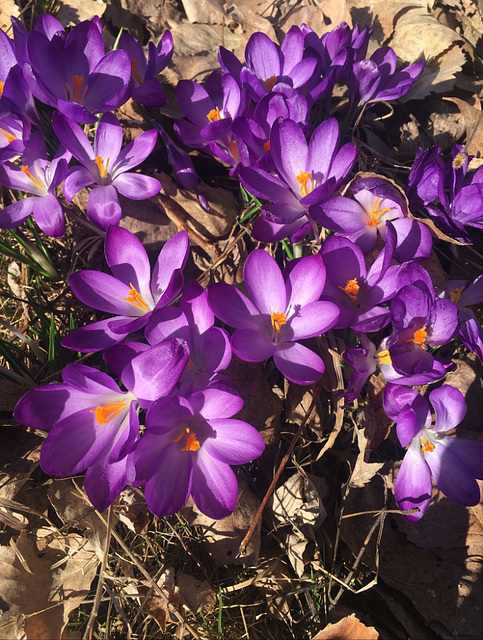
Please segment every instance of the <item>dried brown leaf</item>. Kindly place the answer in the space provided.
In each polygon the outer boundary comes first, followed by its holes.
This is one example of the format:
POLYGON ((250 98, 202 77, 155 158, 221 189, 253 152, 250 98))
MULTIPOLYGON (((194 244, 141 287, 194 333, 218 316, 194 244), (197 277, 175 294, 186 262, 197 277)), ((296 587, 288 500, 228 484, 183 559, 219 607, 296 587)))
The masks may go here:
POLYGON ((350 487, 362 487, 370 481, 373 477, 382 467, 384 463, 374 463, 366 462, 369 452, 368 447, 367 449, 368 441, 364 429, 356 429, 359 452, 354 469, 351 475, 350 482, 350 487))
POLYGON ((197 613, 202 609, 208 612, 213 610, 217 601, 217 596, 207 580, 200 580, 189 574, 181 572, 176 575, 176 580, 179 591, 179 596, 180 604, 188 607, 192 612, 197 613))
POLYGON ((474 101, 474 106, 465 101, 455 97, 445 97, 442 99, 452 102, 457 105, 463 117, 465 125, 467 139, 469 143, 466 148, 466 152, 471 155, 480 155, 483 147, 483 130, 481 106, 479 100, 474 101))
POLYGON ((166 624, 170 619, 168 601, 172 603, 175 607, 179 607, 179 598, 175 584, 175 571, 173 567, 168 567, 156 582, 166 595, 167 601, 157 595, 153 595, 151 590, 145 585, 140 585, 137 590, 147 597, 141 598, 141 610, 154 618, 163 633, 166 631, 166 624))
POLYGON ((289 524, 298 529, 307 530, 307 526, 315 530, 319 528, 327 516, 326 512, 316 487, 310 478, 299 473, 295 473, 282 485, 275 490, 271 502, 271 507, 273 514, 281 526, 289 524))
POLYGON ((184 9, 189 22, 191 23, 208 24, 223 24, 224 18, 223 3, 219 0, 181 0, 184 9))
POLYGON ((56 17, 61 23, 65 27, 73 26, 85 20, 90 20, 95 16, 102 17, 106 9, 107 4, 98 0, 68 0, 68 2, 60 2, 60 6, 58 12, 56 13, 56 17))
POLYGON ((128 486, 122 492, 116 502, 115 509, 115 516, 128 527, 132 531, 139 535, 144 535, 147 531, 150 518, 149 513, 144 496, 141 492, 135 490, 128 486))
POLYGON ((337 622, 337 623, 327 625, 324 629, 313 636, 312 640, 378 640, 379 634, 374 627, 368 627, 361 622, 354 613, 337 622))

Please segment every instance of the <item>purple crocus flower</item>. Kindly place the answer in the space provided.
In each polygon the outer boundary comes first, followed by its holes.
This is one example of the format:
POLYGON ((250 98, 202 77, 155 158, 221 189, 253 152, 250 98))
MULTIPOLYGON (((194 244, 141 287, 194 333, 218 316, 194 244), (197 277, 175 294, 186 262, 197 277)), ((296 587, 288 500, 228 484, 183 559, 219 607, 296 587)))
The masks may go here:
POLYGON ((22 156, 22 166, 18 166, 9 161, 0 166, 0 184, 16 190, 22 191, 30 195, 4 208, 0 213, 0 228, 16 228, 32 214, 40 228, 49 235, 56 237, 64 236, 65 222, 62 206, 55 195, 55 190, 63 181, 67 174, 70 155, 61 145, 53 159, 49 163, 44 139, 40 131, 36 131, 29 139, 22 156))
POLYGON ((87 366, 78 364, 67 365, 62 372, 63 382, 44 386, 27 392, 15 406, 14 419, 31 428, 50 431, 41 449, 40 463, 45 473, 64 477, 86 471, 84 484, 86 492, 93 505, 100 511, 104 511, 120 493, 126 485, 134 480, 134 468, 131 454, 139 437, 139 407, 146 408, 150 401, 170 394, 189 358, 186 344, 179 340, 172 340, 156 346, 135 357, 124 369, 121 377, 127 391, 122 391, 109 375, 87 366))
POLYGON ((343 236, 332 236, 325 240, 320 251, 327 273, 327 277, 321 298, 335 303, 340 309, 340 316, 334 328, 350 327, 359 332, 378 331, 390 322, 390 311, 381 305, 395 296, 397 291, 396 278, 400 266, 390 266, 393 254, 395 234, 388 231, 386 247, 368 270, 362 253, 359 247, 343 236))
POLYGON ((165 104, 167 99, 163 89, 156 77, 169 63, 172 57, 173 49, 173 39, 170 31, 166 31, 157 46, 152 42, 148 42, 148 57, 147 61, 141 44, 132 36, 125 31, 121 35, 118 48, 124 50, 129 54, 131 62, 132 76, 134 87, 131 98, 141 104, 148 106, 161 106, 165 104))
POLYGON ((274 204, 264 205, 262 209, 263 217, 259 218, 254 226, 253 233, 254 237, 264 242, 273 242, 297 231, 310 221, 315 226, 316 209, 343 183, 356 161, 357 149, 352 143, 347 143, 339 150, 339 127, 335 118, 330 118, 317 127, 308 143, 301 125, 291 120, 275 122, 270 135, 270 150, 278 175, 274 175, 260 169, 242 167, 239 171, 240 180, 245 188, 257 197, 272 201, 274 204))
POLYGON ((370 376, 375 373, 378 367, 382 369, 383 366, 390 364, 390 359, 389 352, 385 349, 381 347, 377 348, 375 344, 369 339, 365 333, 358 334, 360 346, 347 348, 343 355, 344 359, 352 368, 348 384, 348 388, 344 394, 345 404, 352 403, 362 390, 365 383, 370 376))
POLYGON ((30 127, 26 119, 7 117, 0 119, 0 164, 3 164, 5 161, 13 159, 24 152, 26 142, 30 136, 30 127))
POLYGON ((244 269, 244 279, 248 297, 233 286, 225 283, 216 283, 208 287, 209 303, 215 314, 225 323, 236 329, 232 337, 232 347, 235 354, 243 360, 251 362, 261 362, 272 356, 276 366, 286 378, 298 384, 310 384, 318 380, 324 371, 324 364, 320 357, 297 341, 324 333, 336 324, 340 312, 335 304, 318 300, 325 283, 325 269, 320 256, 309 256, 290 263, 282 273, 275 260, 263 250, 255 250, 247 258, 244 269))
POLYGON ((145 327, 153 311, 170 304, 179 294, 183 285, 183 269, 186 263, 189 249, 189 240, 186 231, 179 232, 164 245, 159 255, 152 273, 147 253, 139 240, 128 231, 120 227, 112 226, 107 231, 105 243, 105 257, 113 275, 89 270, 79 271, 70 276, 69 281, 74 295, 88 306, 115 315, 111 317, 74 330, 62 342, 64 347, 83 352, 99 351, 118 343, 131 332, 139 330, 145 327))
POLYGON ((398 374, 411 380, 403 384, 422 384, 440 379, 444 376, 447 370, 446 363, 434 357, 428 348, 445 344, 453 338, 458 328, 458 313, 456 305, 450 300, 437 299, 431 278, 421 266, 415 263, 404 263, 398 272, 396 282, 398 292, 391 304, 391 318, 394 329, 393 333, 387 340, 386 347, 389 351, 392 366, 398 374))
POLYGON ((153 345, 168 339, 177 337, 186 341, 188 345, 190 354, 190 360, 180 379, 176 392, 181 395, 187 396, 195 392, 220 383, 225 383, 229 380, 219 372, 227 368, 231 360, 232 352, 228 333, 223 329, 214 326, 214 315, 208 303, 207 291, 202 288, 196 281, 192 281, 186 287, 180 299, 179 308, 170 306, 153 313, 146 327, 145 334, 147 341, 153 345))
POLYGON ((145 484, 146 501, 151 511, 159 517, 173 514, 184 506, 191 494, 197 507, 205 514, 212 518, 219 519, 227 517, 235 508, 238 494, 237 479, 230 465, 244 464, 258 457, 264 449, 263 439, 251 425, 240 420, 232 418, 243 406, 243 400, 237 395, 221 389, 208 389, 184 398, 180 396, 160 399, 150 406, 146 415, 146 430, 136 448, 134 459, 136 474, 136 485, 145 484))
POLYGON ((317 211, 316 221, 324 227, 345 236, 357 244, 365 255, 373 247, 379 234, 385 241, 386 233, 386 222, 391 220, 396 236, 395 258, 402 262, 410 260, 428 258, 432 248, 432 239, 429 229, 422 223, 409 217, 409 212, 405 195, 397 186, 384 177, 370 174, 359 174, 350 185, 345 196, 336 196, 321 204, 317 211), (352 195, 353 199, 347 196, 352 195))
POLYGON ((45 34, 40 30, 34 30, 28 35, 27 44, 28 60, 24 66, 24 73, 28 84, 33 94, 42 102, 55 108, 70 119, 84 124, 96 122, 98 113, 106 113, 118 108, 129 98, 132 91, 130 58, 126 51, 118 50, 105 54, 102 36, 102 27, 99 20, 83 21, 74 27, 68 35, 63 31, 45 34))
POLYGON ((87 215, 97 227, 105 231, 109 225, 116 225, 120 221, 122 214, 118 193, 130 199, 141 200, 151 197, 160 191, 162 185, 155 178, 135 173, 129 171, 147 158, 153 149, 157 138, 157 130, 153 129, 142 133, 121 150, 123 133, 121 125, 113 114, 106 114, 100 119, 95 135, 93 147, 80 126, 59 113, 53 113, 53 124, 56 135, 82 166, 75 166, 71 168, 64 184, 64 195, 70 203, 75 194, 83 188, 94 185, 90 192, 87 205, 87 215))
MULTIPOLYGON (((2 30, 0 30, 0 118, 8 117, 12 116, 25 118, 33 124, 38 124, 38 114, 30 91, 25 80, 22 69, 23 60, 19 54, 21 47, 14 44, 2 30)), ((15 30, 16 19, 12 18, 12 22, 15 30)))
POLYGON ((414 522, 421 518, 429 505, 432 493, 432 476, 436 484, 449 499, 461 505, 473 506, 479 503, 480 492, 476 479, 483 479, 483 443, 453 437, 444 434, 459 424, 466 414, 466 406, 464 398, 460 391, 450 386, 446 385, 432 391, 429 395, 436 422, 432 423, 431 408, 426 400, 417 391, 388 384, 385 392, 384 409, 389 416, 396 421, 397 434, 402 446, 408 448, 396 478, 394 489, 396 501, 401 509, 406 510, 417 507, 420 511, 405 516, 408 520, 414 522))

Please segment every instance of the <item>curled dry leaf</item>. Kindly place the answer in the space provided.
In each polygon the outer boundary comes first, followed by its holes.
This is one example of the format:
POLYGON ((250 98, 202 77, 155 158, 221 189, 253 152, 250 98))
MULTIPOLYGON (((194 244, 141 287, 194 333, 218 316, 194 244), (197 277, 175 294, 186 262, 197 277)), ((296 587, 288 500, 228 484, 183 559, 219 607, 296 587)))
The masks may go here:
POLYGON ((463 117, 465 125, 467 142, 469 143, 465 150, 469 155, 481 155, 481 151, 483 147, 483 134, 482 113, 479 99, 475 100, 475 106, 472 105, 465 101, 455 97, 445 97, 442 99, 455 103, 463 117))
POLYGON ((224 17, 223 4, 220 0, 182 0, 182 4, 189 22, 191 23, 208 24, 223 24, 224 17))
POLYGON ((379 634, 374 627, 368 627, 361 622, 354 613, 347 616, 336 623, 327 625, 324 629, 313 636, 312 640, 378 640, 379 634))
POLYGON ((175 585, 175 569, 169 566, 161 575, 157 582, 158 585, 166 595, 166 600, 153 593, 147 584, 140 585, 137 589, 137 594, 144 596, 140 598, 141 604, 141 611, 151 616, 157 623, 163 634, 166 630, 166 625, 170 618, 168 604, 170 601, 177 609, 179 606, 179 598, 178 591, 175 585))
POLYGON ((114 512, 118 519, 126 525, 130 530, 139 535, 144 535, 147 531, 150 518, 149 513, 143 493, 128 486, 122 492, 117 500, 114 512))
POLYGON ((359 452, 354 469, 351 475, 350 482, 350 487, 364 487, 382 467, 385 463, 374 463, 366 462, 369 452, 368 447, 367 449, 368 440, 363 429, 356 429, 359 452))

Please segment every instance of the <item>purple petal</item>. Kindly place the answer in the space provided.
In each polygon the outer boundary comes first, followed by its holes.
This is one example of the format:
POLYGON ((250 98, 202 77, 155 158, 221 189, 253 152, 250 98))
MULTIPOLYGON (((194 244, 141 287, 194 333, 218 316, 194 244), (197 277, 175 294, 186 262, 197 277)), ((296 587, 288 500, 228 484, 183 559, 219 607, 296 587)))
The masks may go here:
POLYGON ((445 437, 435 443, 434 451, 425 451, 425 457, 426 461, 430 468, 436 484, 449 499, 459 504, 469 506, 473 506, 479 503, 480 499, 480 492, 478 484, 466 465, 452 449, 453 437, 445 437))
POLYGON ((53 194, 49 192, 45 197, 35 199, 33 206, 33 215, 38 225, 43 232, 51 236, 58 238, 63 237, 65 230, 65 220, 61 204, 53 194))
POLYGON ((175 272, 183 270, 188 257, 189 249, 189 238, 186 231, 180 231, 167 242, 163 247, 159 255, 153 270, 151 281, 151 290, 155 300, 158 304, 162 297, 164 305, 171 303, 181 290, 183 284, 182 273, 181 275, 180 284, 170 291, 169 298, 166 293, 174 278, 175 272))
POLYGON ((75 296, 85 304, 95 309, 118 315, 129 316, 134 317, 142 315, 142 311, 125 300, 129 297, 130 286, 122 282, 109 274, 98 271, 85 270, 74 273, 69 278, 69 283, 75 296))
POLYGON ((110 158, 110 168, 111 172, 116 162, 121 149, 123 134, 122 128, 116 117, 110 113, 106 113, 100 120, 96 132, 94 142, 94 157, 100 156, 105 163, 110 158))
POLYGON ((178 444, 170 443, 159 455, 157 463, 157 472, 146 482, 145 491, 146 501, 150 511, 158 517, 162 517, 176 513, 186 504, 191 492, 193 472, 192 457, 189 453, 180 451, 178 444))
POLYGON ((233 335, 231 341, 233 352, 240 358, 245 361, 252 362, 260 362, 265 360, 274 354, 276 347, 268 336, 255 329, 249 328, 244 329, 237 329, 233 335))
POLYGON ((91 221, 102 230, 106 230, 111 225, 116 225, 120 221, 122 214, 122 210, 120 206, 116 188, 112 185, 100 186, 93 188, 89 195, 87 206, 87 214, 91 221))
POLYGON ((417 507, 419 512, 405 516, 408 521, 415 522, 422 517, 430 502, 432 494, 431 472, 429 466, 421 455, 419 438, 414 439, 406 453, 395 480, 394 491, 396 500, 401 510, 406 510, 417 507))
POLYGON ((62 346, 69 349, 85 353, 95 352, 106 349, 115 345, 123 339, 124 335, 115 333, 109 329, 110 318, 97 322, 75 329, 62 339, 62 346))
POLYGON ((293 333, 292 340, 299 340, 316 336, 321 334, 333 327, 336 323, 340 314, 339 308, 333 302, 316 301, 308 304, 301 308, 289 321, 293 333))
POLYGON ((260 313, 251 301, 242 293, 232 285, 224 283, 209 284, 207 289, 209 304, 215 315, 223 322, 234 328, 254 328, 258 326, 259 322, 260 313))
POLYGON ((101 460, 87 469, 84 481, 84 488, 89 499, 97 511, 101 513, 106 510, 119 495, 128 483, 132 482, 134 475, 134 469, 132 461, 130 457, 125 457, 117 462, 109 462, 104 459, 101 460))
POLYGON ((285 377, 296 384, 307 385, 314 383, 320 378, 325 369, 324 364, 320 357, 308 348, 298 343, 293 343, 288 346, 277 350, 273 356, 274 362, 277 367, 285 377))
POLYGON ((249 38, 245 51, 245 58, 248 66, 263 80, 267 80, 273 76, 279 76, 281 72, 280 61, 280 54, 277 45, 265 34, 260 32, 256 32, 249 38))
POLYGON ((231 467, 215 459, 202 447, 198 452, 193 468, 192 496, 195 503, 202 513, 214 519, 221 519, 227 517, 235 509, 238 493, 238 483, 231 467))
POLYGON ((230 418, 240 411, 243 406, 243 399, 237 394, 232 392, 219 389, 207 389, 192 395, 189 400, 194 412, 198 413, 203 416, 206 420, 222 418, 230 418))
POLYGON ((90 166, 91 162, 95 157, 92 147, 86 135, 81 127, 56 111, 53 115, 53 125, 55 133, 64 146, 72 153, 72 155, 86 167, 90 166))
POLYGON ((412 408, 406 408, 397 415, 397 423, 396 427, 398 439, 403 447, 408 446, 412 441, 421 431, 421 425, 415 412, 412 408))
POLYGON ((318 183, 320 183, 329 177, 330 169, 336 151, 339 143, 339 126, 335 118, 330 118, 318 126, 310 139, 309 148, 309 165, 318 183))
POLYGON ((244 464, 260 456, 265 447, 263 439, 259 433, 249 424, 240 420, 232 419, 219 419, 209 421, 215 432, 215 438, 207 438, 203 444, 203 448, 209 455, 226 464, 233 465, 244 464))
POLYGON ((110 226, 107 232, 105 242, 105 250, 106 260, 112 272, 117 279, 130 287, 133 286, 140 293, 143 298, 147 297, 151 299, 150 286, 151 269, 147 254, 142 244, 137 237, 124 228, 116 226, 110 226))
POLYGON ((266 252, 262 250, 254 250, 248 257, 245 263, 244 272, 245 287, 250 298, 262 314, 274 312, 285 312, 286 308, 286 289, 284 280, 281 272, 275 260, 266 252))
POLYGON ((156 143, 158 134, 156 129, 152 129, 141 134, 128 144, 119 154, 112 167, 112 172, 115 174, 128 171, 143 162, 151 153, 156 143))
POLYGON ((324 287, 326 276, 325 267, 319 254, 303 258, 290 269, 287 276, 287 270, 284 270, 284 276, 286 281, 287 301, 287 310, 300 308, 311 302, 318 300, 324 287))
POLYGON ((93 177, 89 170, 81 166, 75 166, 70 169, 68 174, 64 182, 63 187, 64 195, 68 202, 72 202, 74 195, 84 188, 94 183, 93 177))
POLYGON ((32 212, 34 202, 37 197, 30 197, 24 198, 12 204, 5 207, 0 213, 0 228, 5 228, 7 229, 16 227, 26 220, 32 212))
POLYGON ((297 176, 303 172, 310 171, 312 167, 309 160, 309 154, 307 142, 301 126, 290 119, 281 122, 276 121, 272 129, 270 136, 270 148, 273 160, 278 170, 283 178, 297 196, 302 198, 302 184, 297 180, 297 176))
POLYGON ((149 198, 159 193, 162 187, 160 182, 156 178, 135 173, 124 173, 119 175, 113 180, 112 184, 118 191, 122 195, 128 198, 136 200, 141 200, 149 198))
POLYGON ((466 415, 467 409, 463 394, 457 389, 449 385, 445 385, 432 391, 429 395, 429 399, 433 407, 436 417, 434 429, 440 432, 448 431, 460 424, 466 415))

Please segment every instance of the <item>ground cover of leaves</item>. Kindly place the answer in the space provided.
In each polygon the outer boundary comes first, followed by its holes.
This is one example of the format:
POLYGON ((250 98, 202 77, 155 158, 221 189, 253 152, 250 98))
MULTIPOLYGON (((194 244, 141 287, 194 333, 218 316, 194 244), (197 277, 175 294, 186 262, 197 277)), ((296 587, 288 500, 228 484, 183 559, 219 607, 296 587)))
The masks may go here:
MULTIPOLYGON (((43 436, 14 424, 10 413, 27 386, 0 378, 0 417, 3 423, 0 462, 0 637, 36 639, 114 638, 309 638, 316 640, 343 638, 471 638, 483 636, 482 607, 483 507, 460 507, 437 493, 425 517, 415 527, 396 514, 392 490, 399 449, 381 405, 381 379, 371 378, 366 398, 344 410, 337 394, 345 388, 340 341, 330 332, 319 346, 330 355, 322 382, 309 389, 282 382, 276 371, 234 359, 228 370, 245 402, 241 417, 261 431, 268 448, 258 462, 239 471, 240 494, 236 511, 227 519, 213 522, 190 504, 177 515, 159 521, 147 511, 142 492, 127 488, 108 512, 98 515, 82 491, 82 478, 52 479, 39 468, 39 452, 43 436), (302 434, 261 517, 256 514, 274 473, 302 423, 302 434)), ((458 141, 480 162, 483 133, 480 105, 483 82, 483 4, 461 0, 434 3, 373 1, 245 0, 226 5, 219 0, 114 0, 109 4, 93 0, 52 3, 50 7, 65 26, 102 15, 106 42, 112 44, 121 26, 142 41, 157 40, 166 27, 173 32, 175 56, 165 75, 168 96, 180 78, 200 80, 218 64, 216 54, 220 43, 241 57, 250 34, 261 30, 276 40, 294 24, 309 23, 320 35, 343 20, 374 28, 373 46, 392 46, 402 61, 412 63, 424 55, 426 68, 407 102, 373 109, 353 132, 361 152, 359 170, 379 170, 395 180, 405 174, 419 146, 439 145, 445 153, 458 141)), ((164 189, 156 198, 140 203, 124 200, 122 225, 138 235, 152 254, 180 228, 187 228, 193 250, 186 277, 240 283, 246 253, 256 246, 246 226, 238 223, 243 213, 236 182, 219 162, 199 156, 194 158, 211 211, 208 215, 189 191, 177 187, 163 170, 163 158, 152 156, 148 169, 161 180, 164 189)), ((0 259, 0 284, 2 296, 3 340, 17 346, 19 363, 38 385, 53 380, 73 355, 60 348, 60 338, 70 330, 72 316, 81 325, 93 317, 70 293, 66 277, 76 269, 102 266, 102 240, 72 220, 64 240, 43 239, 58 271, 58 278, 32 277, 32 267, 4 255, 0 259), (43 343, 47 323, 56 325, 54 344, 43 343), (30 338, 23 342, 9 327, 30 338)), ((435 281, 461 275, 471 279, 481 274, 483 237, 475 231, 473 246, 439 243, 433 257, 425 265, 435 281)), ((477 359, 461 351, 451 383, 465 394, 469 410, 457 433, 481 441, 482 369, 477 359)), ((45 8, 34 2, 19 6, 10 0, 0 3, 0 28, 9 29, 9 15, 22 16, 32 22, 45 8)), ((118 112, 129 140, 142 130, 143 117, 130 103, 118 112)), ((164 110, 167 126, 181 114, 171 98, 164 110)), ((81 217, 87 203, 80 197, 74 201, 81 217)), ((88 363, 95 366, 99 356, 90 356, 88 363)), ((31 229, 24 236, 34 240, 31 229)))

